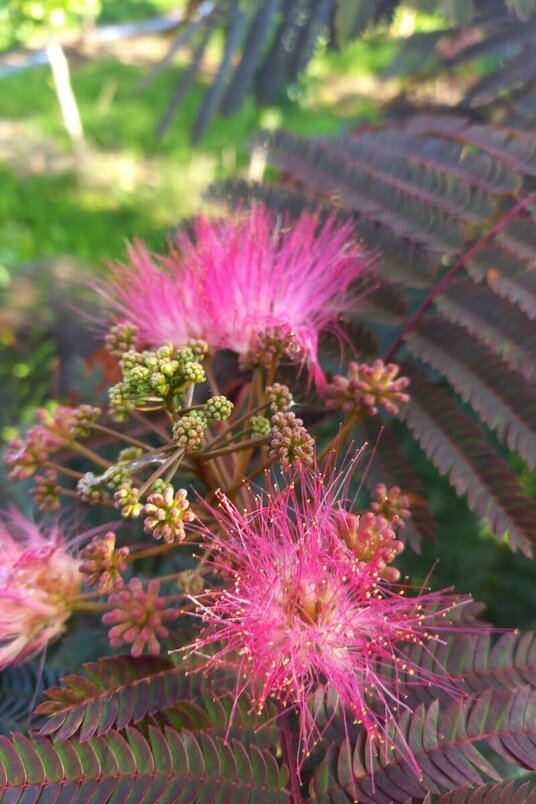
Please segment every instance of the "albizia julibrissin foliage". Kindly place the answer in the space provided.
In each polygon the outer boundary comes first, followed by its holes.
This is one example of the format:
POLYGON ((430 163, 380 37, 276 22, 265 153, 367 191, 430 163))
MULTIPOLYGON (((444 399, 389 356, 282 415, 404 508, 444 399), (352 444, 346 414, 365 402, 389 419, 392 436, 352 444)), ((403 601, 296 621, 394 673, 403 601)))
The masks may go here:
MULTIPOLYGON (((313 791, 333 784, 323 771, 333 753, 329 744, 367 746, 347 774, 342 763, 332 789, 354 798, 367 772, 382 780, 393 765, 400 795, 421 788, 429 767, 420 746, 422 690, 440 705, 451 700, 458 725, 474 699, 442 659, 462 639, 486 639, 490 629, 464 617, 469 599, 403 583, 395 561, 405 546, 414 490, 378 482, 371 501, 355 496, 362 474, 361 451, 345 443, 368 417, 396 416, 411 398, 412 388, 395 363, 351 361, 340 374, 325 373, 319 335, 331 329, 345 345, 339 315, 352 303, 366 260, 345 224, 306 213, 293 223, 257 207, 227 221, 198 218, 191 234, 181 234, 164 257, 152 258, 140 242, 130 250, 130 265, 114 268, 105 295, 112 300, 115 318, 104 342, 118 364, 107 415, 96 405, 54 406, 38 411, 36 424, 11 444, 5 457, 13 480, 35 481, 32 497, 43 512, 62 517, 63 503, 101 505, 126 524, 63 541, 58 532, 17 519, 21 539, 0 528, 0 665, 27 660, 60 636, 73 612, 100 618, 110 645, 131 654, 87 664, 85 678, 70 674, 37 710, 47 717, 39 736, 0 741, 0 776, 7 799, 47 800, 59 791, 70 800, 162 800, 299 801, 308 780, 313 791), (317 420, 336 422, 331 440, 324 426, 319 449, 311 432, 311 407, 317 420), (155 655, 163 650, 183 658, 176 665, 155 655), (220 351, 231 349, 239 359, 232 361, 220 351), (310 407, 294 402, 305 393, 310 407)), ((449 752, 449 762, 479 770, 440 775, 438 791, 496 772, 462 741, 449 752)), ((479 732, 471 716, 470 733, 496 735, 495 706, 479 732)), ((532 764, 520 750, 512 758, 526 768, 532 764)))

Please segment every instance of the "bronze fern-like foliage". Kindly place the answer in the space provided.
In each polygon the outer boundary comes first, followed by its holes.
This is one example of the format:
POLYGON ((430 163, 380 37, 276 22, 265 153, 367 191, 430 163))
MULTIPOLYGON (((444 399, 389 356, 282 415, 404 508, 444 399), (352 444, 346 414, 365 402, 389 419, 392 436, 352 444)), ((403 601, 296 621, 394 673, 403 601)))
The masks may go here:
POLYGON ((250 736, 259 747, 268 747, 275 739, 275 705, 269 704, 261 714, 256 714, 250 699, 244 694, 237 705, 233 707, 232 685, 236 682, 235 675, 223 672, 211 675, 210 680, 201 674, 185 674, 185 665, 177 666, 163 657, 134 657, 130 655, 117 655, 83 665, 84 675, 69 675, 62 679, 63 685, 46 690, 45 695, 49 700, 42 702, 37 708, 35 714, 47 718, 39 731, 40 736, 54 735, 57 741, 62 742, 76 735, 81 742, 108 733, 113 729, 122 730, 128 725, 136 725, 143 721, 157 722, 177 728, 201 729, 222 735, 250 736))
MULTIPOLYGON (((437 800, 437 804, 534 804, 536 800, 536 791, 530 782, 518 785, 513 781, 482 785, 476 788, 466 786, 458 788, 442 795, 437 800)), ((428 793, 422 804, 431 804, 432 798, 428 793)))
MULTIPOLYGON (((506 538, 511 548, 531 555, 536 532, 536 509, 523 490, 507 459, 508 450, 519 454, 532 469, 536 461, 536 394, 531 382, 536 364, 533 294, 536 249, 534 176, 536 171, 536 139, 526 133, 493 125, 475 124, 465 118, 416 115, 403 124, 388 124, 336 139, 302 140, 281 131, 263 140, 271 161, 282 169, 293 189, 279 191, 273 186, 229 184, 216 190, 217 197, 242 202, 260 198, 279 209, 295 210, 315 203, 353 217, 356 234, 373 255, 379 285, 355 307, 355 323, 389 345, 378 353, 387 360, 405 358, 404 372, 411 378, 411 401, 400 414, 439 472, 447 476, 458 493, 466 496, 470 508, 488 521, 499 540, 506 538)), ((414 519, 407 538, 415 546, 417 533, 431 535, 430 518, 411 473, 406 473, 414 519)), ((386 476, 403 485, 399 449, 382 449, 380 439, 377 457, 386 476)), ((375 443, 374 434, 369 428, 369 442, 375 443)))
MULTIPOLYGON (((478 696, 491 689, 501 692, 514 690, 525 685, 536 686, 536 640, 534 632, 529 631, 522 633, 507 632, 498 638, 492 638, 489 634, 473 635, 466 635, 447 644, 439 641, 432 644, 429 651, 424 651, 421 647, 417 646, 409 652, 411 659, 428 669, 442 667, 452 685, 469 694, 478 696)), ((419 703, 429 705, 437 698, 444 704, 450 703, 452 696, 443 690, 432 687, 410 685, 412 679, 408 676, 408 702, 413 706, 419 703)))
MULTIPOLYGON (((423 77, 429 80, 431 76, 450 73, 455 77, 459 72, 458 68, 476 65, 483 57, 489 57, 494 61, 483 77, 469 81, 459 105, 481 119, 492 110, 494 119, 521 128, 527 128, 534 123, 536 108, 536 61, 534 57, 536 5, 532 0, 508 0, 501 2, 454 3, 446 0, 438 5, 449 24, 443 30, 416 34, 403 41, 398 55, 387 69, 389 75, 412 74, 413 78, 423 77)), ((431 99, 431 106, 437 105, 437 101, 431 99)))
MULTIPOLYGON (((277 708, 270 704, 262 714, 256 714, 247 695, 231 706, 237 679, 224 668, 210 680, 201 674, 185 675, 183 666, 158 657, 136 657, 120 655, 85 664, 83 674, 64 677, 62 686, 51 688, 37 711, 48 718, 38 734, 0 738, 0 787, 7 800, 49 801, 60 795, 70 801, 144 800, 149 802, 199 800, 218 794, 221 801, 289 801, 287 768, 273 753, 280 736, 276 723, 277 708)), ((309 801, 412 802, 489 802, 523 801, 531 786, 503 780, 504 764, 527 770, 536 770, 536 688, 536 640, 533 632, 504 634, 498 638, 477 632, 447 643, 441 640, 410 649, 413 660, 436 673, 441 666, 453 692, 424 685, 418 687, 400 668, 398 681, 407 687, 408 710, 402 712, 392 738, 408 745, 422 770, 419 776, 404 758, 382 750, 381 745, 369 741, 360 725, 347 726, 330 704, 323 719, 320 698, 315 709, 318 722, 327 725, 324 740, 331 744, 326 755, 313 755, 311 768, 303 772, 310 777, 309 801)), ((480 609, 475 604, 459 609, 460 620, 470 625, 480 609)))
POLYGON ((52 801, 62 800, 71 802, 142 801, 153 804, 167 802, 212 800, 217 793, 223 801, 287 802, 290 798, 286 788, 287 773, 285 767, 280 767, 272 754, 255 746, 245 747, 237 740, 227 741, 201 733, 149 726, 146 736, 134 727, 127 727, 122 733, 113 729, 105 735, 81 742, 75 738, 62 742, 39 736, 14 735, 11 740, 0 736, 0 788, 3 792, 3 800, 52 801))
MULTIPOLYGON (((159 134, 165 132, 202 69, 213 33, 223 34, 224 44, 216 73, 201 103, 192 130, 192 139, 200 139, 217 113, 227 115, 239 109, 248 95, 252 95, 259 105, 275 104, 283 88, 298 79, 314 54, 319 41, 324 37, 330 47, 338 47, 381 25, 391 22, 402 0, 252 0, 246 4, 235 0, 217 0, 212 3, 191 2, 162 65, 166 66, 178 50, 186 46, 190 48, 189 64, 158 126, 159 134)), ((403 41, 398 56, 389 67, 389 74, 418 73, 422 68, 425 75, 450 69, 490 54, 501 59, 497 68, 469 88, 463 101, 463 107, 479 110, 500 98, 505 109, 512 113, 511 104, 515 103, 515 116, 523 125, 535 119, 536 100, 534 43, 536 39, 533 22, 536 18, 536 3, 532 0, 439 0, 433 7, 445 20, 444 30, 416 34, 403 41)), ((430 0, 414 0, 413 7, 430 11, 430 0)), ((456 202, 452 192, 444 202, 448 205, 456 202)), ((161 70, 155 69, 152 78, 161 70)))
POLYGON ((363 804, 387 804, 426 799, 427 794, 439 795, 444 791, 475 788, 490 780, 501 781, 501 776, 494 763, 513 763, 528 770, 536 770, 536 724, 533 715, 536 698, 536 691, 527 685, 510 691, 488 690, 480 696, 443 706, 436 700, 429 707, 419 706, 413 714, 402 712, 394 739, 410 746, 421 769, 421 775, 417 776, 408 763, 394 759, 392 755, 371 744, 364 736, 352 745, 346 740, 334 748, 315 772, 310 789, 312 801, 328 801, 341 792, 363 804), (481 751, 483 742, 487 747, 486 755, 481 751))

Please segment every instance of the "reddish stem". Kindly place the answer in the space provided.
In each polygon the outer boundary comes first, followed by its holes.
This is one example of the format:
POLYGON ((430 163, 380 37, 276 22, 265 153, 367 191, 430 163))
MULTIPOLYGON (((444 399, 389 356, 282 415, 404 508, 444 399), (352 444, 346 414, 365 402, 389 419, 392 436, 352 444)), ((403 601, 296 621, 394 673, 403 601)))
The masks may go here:
POLYGON ((489 231, 469 248, 456 262, 450 270, 432 289, 413 316, 408 320, 394 341, 392 345, 384 357, 386 363, 391 361, 402 344, 405 338, 420 322, 437 298, 445 292, 455 278, 462 270, 466 264, 470 260, 499 233, 500 233, 515 216, 532 202, 536 200, 536 191, 535 191, 512 207, 503 217, 499 219, 489 231))
POLYGON ((289 772, 289 778, 291 793, 291 804, 302 804, 301 788, 297 770, 297 760, 293 744, 293 738, 288 711, 284 711, 279 714, 277 719, 280 728, 283 759, 289 772))

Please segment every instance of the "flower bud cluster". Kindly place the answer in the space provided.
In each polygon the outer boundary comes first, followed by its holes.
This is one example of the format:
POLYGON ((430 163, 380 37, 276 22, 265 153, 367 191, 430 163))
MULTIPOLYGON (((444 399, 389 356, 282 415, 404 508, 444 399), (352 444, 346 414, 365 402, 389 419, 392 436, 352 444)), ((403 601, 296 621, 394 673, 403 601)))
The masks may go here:
POLYGON ((400 572, 395 568, 387 567, 404 549, 403 543, 396 539, 396 535, 390 523, 382 517, 370 512, 357 515, 346 511, 341 508, 335 514, 338 534, 358 561, 365 563, 373 562, 379 577, 390 582, 396 582, 400 576, 400 572))
POLYGON ((139 447, 132 446, 121 450, 118 454, 117 460, 117 464, 127 464, 131 462, 139 459, 143 454, 143 449, 139 447))
POLYGON ((108 468, 100 477, 101 483, 113 490, 117 490, 123 486, 130 483, 131 479, 129 473, 123 464, 115 464, 108 468))
POLYGON ((380 406, 384 407, 387 411, 394 415, 398 413, 400 404, 408 403, 410 396, 404 391, 409 385, 409 379, 405 377, 397 377, 400 367, 394 363, 386 364, 378 358, 372 366, 350 362, 347 377, 336 375, 323 391, 327 408, 349 411, 359 410, 376 416, 380 406))
POLYGON ((84 502, 93 505, 97 505, 102 503, 109 498, 103 486, 102 476, 97 476, 92 472, 86 472, 79 480, 77 484, 77 493, 80 499, 84 502))
POLYGON ((186 343, 186 347, 190 349, 194 355, 195 359, 199 361, 199 362, 203 362, 209 351, 209 344, 204 340, 191 338, 186 343))
MULTIPOLYGON (((131 488, 132 484, 131 476, 124 461, 125 453, 128 453, 128 461, 132 460, 131 454, 138 457, 141 452, 138 448, 129 448, 120 453, 118 463, 111 466, 98 476, 91 472, 85 473, 82 478, 78 481, 77 488, 78 495, 82 501, 92 504, 98 504, 107 499, 105 487, 114 492, 131 488)), ((116 502, 125 498, 125 494, 123 492, 118 499, 116 496, 116 502)))
POLYGON ((35 425, 26 432, 24 440, 17 438, 10 441, 5 458, 7 464, 10 469, 9 477, 14 480, 27 480, 46 462, 51 454, 60 448, 61 443, 57 437, 52 435, 48 430, 41 425, 35 425))
POLYGON ((119 356, 123 355, 126 351, 136 348, 137 340, 139 334, 139 330, 137 326, 128 322, 119 322, 111 327, 108 332, 105 339, 106 347, 111 354, 119 356))
POLYGON ((145 532, 152 534, 154 538, 163 540, 169 543, 182 541, 185 537, 185 523, 193 521, 196 517, 190 509, 190 505, 187 499, 187 492, 184 488, 175 491, 173 485, 169 484, 160 492, 154 492, 148 496, 147 501, 142 510, 142 515, 146 517, 144 521, 144 528, 145 532))
POLYGON ((109 602, 113 607, 111 611, 105 613, 102 618, 104 623, 112 626, 109 632, 110 644, 114 647, 118 647, 124 644, 132 644, 131 653, 135 656, 141 655, 145 649, 151 654, 157 655, 160 650, 159 638, 166 638, 169 634, 169 630, 162 624, 166 620, 173 620, 179 615, 175 608, 165 608, 167 602, 159 596, 160 585, 157 580, 150 581, 144 590, 141 580, 134 577, 125 588, 109 596, 109 602))
POLYGON ((168 484, 163 478, 157 478, 153 483, 151 487, 151 492, 160 494, 164 491, 168 484))
POLYGON ((186 594, 191 595, 199 594, 203 589, 205 585, 203 578, 198 571, 189 569, 191 570, 185 570, 178 574, 178 585, 186 594))
POLYGON ((189 346, 177 348, 170 344, 163 345, 155 351, 147 351, 139 352, 132 349, 122 354, 120 365, 123 375, 123 381, 112 387, 109 392, 111 408, 119 417, 124 418, 128 412, 138 406, 154 405, 159 406, 172 395, 183 393, 190 384, 205 382, 205 372, 199 360, 203 358, 201 345, 197 340, 194 344, 195 351, 189 346))
POLYGON ((139 498, 139 489, 135 487, 129 482, 122 485, 114 494, 114 506, 119 510, 124 518, 130 518, 135 519, 139 517, 143 507, 139 498))
POLYGON ((125 546, 118 549, 115 548, 116 538, 114 533, 110 531, 103 536, 96 536, 91 541, 80 553, 81 563, 79 568, 84 577, 85 582, 90 586, 96 586, 99 592, 105 593, 123 588, 123 580, 121 573, 125 571, 127 566, 126 561, 129 554, 129 548, 125 546))
POLYGON ((207 419, 203 411, 192 411, 187 415, 182 416, 173 426, 173 438, 178 446, 188 452, 193 452, 201 448, 208 423, 207 419))
POLYGON ((246 354, 241 357, 240 365, 242 369, 249 369, 257 367, 263 367, 268 368, 279 361, 284 354, 292 358, 293 360, 297 358, 299 349, 293 332, 288 326, 280 325, 271 327, 267 327, 264 331, 257 335, 254 343, 246 354))
POLYGON ((214 422, 220 422, 228 418, 231 414, 234 406, 225 396, 220 395, 209 398, 204 407, 204 411, 206 418, 209 423, 214 422))
POLYGON ((252 437, 259 438, 264 437, 270 434, 272 427, 270 420, 263 416, 259 416, 255 415, 250 418, 251 433, 252 437))
POLYGON ((288 387, 279 383, 275 383, 266 387, 265 391, 267 399, 273 412, 283 412, 288 410, 292 407, 293 401, 293 397, 288 387))
POLYGON ((112 419, 117 422, 122 422, 127 421, 131 413, 136 407, 136 403, 131 397, 131 392, 125 383, 118 383, 108 389, 110 408, 109 413, 112 419))
POLYGON ((57 406, 53 414, 44 409, 38 409, 37 413, 40 423, 33 426, 26 433, 24 438, 16 438, 11 441, 6 452, 6 462, 10 469, 10 478, 14 480, 27 480, 39 469, 44 465, 52 454, 76 438, 85 437, 89 434, 90 427, 101 414, 101 409, 89 405, 82 405, 76 408, 57 406))
POLYGON ((35 486, 30 492, 40 510, 47 512, 53 512, 60 509, 60 503, 59 496, 61 489, 57 482, 58 478, 57 474, 54 470, 50 469, 41 475, 37 475, 35 479, 35 486))
POLYGON ((270 445, 270 457, 279 461, 283 469, 287 470, 293 465, 306 465, 312 463, 314 455, 314 441, 304 426, 303 421, 291 412, 281 412, 275 414, 272 419, 272 439, 270 445))
POLYGON ((88 404, 84 404, 74 408, 65 406, 57 405, 52 413, 43 408, 37 409, 36 414, 40 422, 49 432, 58 437, 61 441, 66 442, 79 438, 85 438, 89 435, 91 427, 100 416, 102 412, 100 408, 88 404))
POLYGON ((388 489, 385 484, 379 484, 375 490, 376 501, 372 502, 371 507, 373 512, 377 515, 384 518, 390 523, 392 527, 405 527, 404 520, 410 518, 410 505, 409 498, 403 494, 398 486, 394 486, 388 489))

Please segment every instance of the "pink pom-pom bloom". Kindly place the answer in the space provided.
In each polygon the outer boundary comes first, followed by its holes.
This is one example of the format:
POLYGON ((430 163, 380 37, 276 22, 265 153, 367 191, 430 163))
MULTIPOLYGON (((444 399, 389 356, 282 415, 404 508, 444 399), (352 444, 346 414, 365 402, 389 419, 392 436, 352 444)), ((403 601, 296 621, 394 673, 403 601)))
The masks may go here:
POLYGON ((352 236, 352 224, 339 224, 332 218, 321 224, 318 214, 304 213, 294 222, 270 212, 258 203, 249 212, 227 220, 198 217, 193 225, 193 237, 184 231, 178 235, 165 256, 152 256, 142 242, 135 242, 129 249, 129 264, 115 267, 111 281, 102 291, 111 299, 119 318, 126 318, 138 327, 141 339, 153 347, 169 341, 179 346, 191 338, 205 339, 213 349, 230 349, 247 358, 264 349, 263 335, 272 339, 274 332, 291 341, 290 353, 301 362, 308 362, 318 380, 321 376, 317 357, 319 332, 325 329, 337 330, 336 317, 349 307, 348 293, 350 286, 365 270, 365 258, 352 236))
POLYGON ((80 592, 82 577, 78 569, 78 561, 69 554, 60 531, 56 526, 45 534, 32 522, 19 514, 12 514, 4 521, 0 519, 0 671, 12 663, 26 661, 42 650, 48 643, 63 632, 65 624, 71 613, 74 599, 80 592))
MULTIPOLYGON (((406 590, 380 579, 385 558, 382 544, 363 561, 348 546, 340 534, 340 511, 350 504, 345 495, 354 460, 344 474, 321 475, 317 470, 305 470, 298 486, 271 490, 256 499, 248 513, 237 509, 223 494, 213 514, 219 520, 219 533, 204 531, 204 543, 213 550, 212 564, 219 586, 193 597, 204 626, 198 639, 185 650, 204 657, 203 672, 223 662, 235 666, 238 673, 237 694, 248 687, 259 708, 272 695, 286 708, 295 708, 300 716, 300 762, 322 736, 323 729, 317 716, 314 701, 324 694, 334 700, 386 748, 394 747, 388 736, 396 727, 399 712, 405 708, 404 684, 434 684, 451 691, 447 676, 431 657, 423 668, 411 660, 408 647, 421 646, 426 653, 429 641, 441 639, 441 632, 455 630, 448 613, 469 600, 442 592, 405 597, 406 590), (206 647, 215 644, 217 652, 207 660, 206 647)), ((418 772, 417 764, 407 746, 407 757, 418 772)), ((398 745, 405 742, 402 734, 398 734, 398 745)))
POLYGON ((166 620, 175 620, 178 616, 178 611, 174 608, 166 608, 166 599, 159 596, 160 585, 157 579, 151 580, 144 589, 140 578, 133 578, 126 587, 117 593, 110 595, 109 600, 113 607, 111 611, 105 613, 102 618, 104 623, 111 626, 109 633, 110 644, 115 647, 125 644, 131 644, 131 654, 139 657, 146 648, 150 654, 157 655, 160 651, 160 644, 157 638, 163 638, 169 636, 169 630, 162 624, 166 620))

